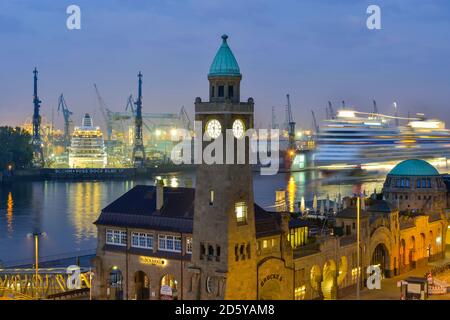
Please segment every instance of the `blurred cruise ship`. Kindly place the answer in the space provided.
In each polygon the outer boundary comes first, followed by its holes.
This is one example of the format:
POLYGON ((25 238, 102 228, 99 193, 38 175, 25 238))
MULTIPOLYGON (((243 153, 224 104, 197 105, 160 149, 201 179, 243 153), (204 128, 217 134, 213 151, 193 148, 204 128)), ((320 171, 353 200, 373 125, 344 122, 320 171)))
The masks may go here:
POLYGON ((86 114, 82 120, 82 127, 75 127, 73 132, 69 149, 69 166, 72 168, 104 168, 107 163, 107 156, 102 132, 99 127, 94 127, 92 119, 90 115, 86 114))
POLYGON ((447 166, 447 159, 450 154, 450 130, 445 128, 445 123, 439 120, 431 119, 425 119, 422 114, 415 118, 404 118, 373 113, 367 113, 344 109, 338 111, 336 115, 326 120, 319 126, 316 138, 316 144, 317 148, 313 157, 314 165, 319 168, 332 170, 352 168, 371 169, 388 169, 397 163, 405 159, 416 158, 427 160, 440 167, 447 166))

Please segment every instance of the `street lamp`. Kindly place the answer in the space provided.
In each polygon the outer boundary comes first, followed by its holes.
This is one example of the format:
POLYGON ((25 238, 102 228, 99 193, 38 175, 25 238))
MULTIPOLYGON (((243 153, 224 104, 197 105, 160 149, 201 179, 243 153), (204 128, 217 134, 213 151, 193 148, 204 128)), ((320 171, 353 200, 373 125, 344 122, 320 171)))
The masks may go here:
POLYGON ((39 261, 39 237, 44 237, 44 238, 48 235, 44 232, 36 232, 27 234, 28 239, 29 238, 33 238, 34 236, 35 244, 35 280, 36 298, 38 294, 38 287, 37 289, 38 281, 39 261))

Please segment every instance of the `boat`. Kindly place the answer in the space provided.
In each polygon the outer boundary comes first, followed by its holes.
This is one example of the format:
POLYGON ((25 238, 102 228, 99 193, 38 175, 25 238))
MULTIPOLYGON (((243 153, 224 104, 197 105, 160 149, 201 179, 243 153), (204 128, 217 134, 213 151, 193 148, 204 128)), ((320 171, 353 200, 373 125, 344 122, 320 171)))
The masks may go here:
POLYGON ((314 167, 325 170, 350 169, 378 170, 383 169, 388 170, 402 160, 414 158, 426 160, 438 167, 447 167, 447 159, 450 155, 450 130, 446 129, 443 121, 435 119, 427 119, 421 114, 415 118, 403 118, 396 116, 390 116, 377 113, 368 113, 347 109, 343 109, 338 111, 334 117, 324 120, 318 129, 316 136, 316 149, 313 155, 314 167))
POLYGON ((71 144, 69 148, 69 168, 105 168, 107 164, 107 155, 102 132, 99 127, 95 127, 93 124, 93 120, 89 114, 85 114, 84 119, 83 117, 81 127, 75 127, 71 139, 71 144))

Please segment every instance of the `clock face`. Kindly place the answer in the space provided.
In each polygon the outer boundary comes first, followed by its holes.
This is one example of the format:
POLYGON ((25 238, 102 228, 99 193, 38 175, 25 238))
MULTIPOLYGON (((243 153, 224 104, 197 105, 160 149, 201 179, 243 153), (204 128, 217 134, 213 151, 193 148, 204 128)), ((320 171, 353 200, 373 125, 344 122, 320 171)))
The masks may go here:
POLYGON ((210 138, 215 139, 219 137, 221 133, 222 129, 222 127, 219 121, 215 119, 208 121, 206 125, 206 132, 210 138))
POLYGON ((245 126, 242 120, 238 119, 233 122, 232 130, 235 137, 235 138, 240 139, 244 136, 245 126))

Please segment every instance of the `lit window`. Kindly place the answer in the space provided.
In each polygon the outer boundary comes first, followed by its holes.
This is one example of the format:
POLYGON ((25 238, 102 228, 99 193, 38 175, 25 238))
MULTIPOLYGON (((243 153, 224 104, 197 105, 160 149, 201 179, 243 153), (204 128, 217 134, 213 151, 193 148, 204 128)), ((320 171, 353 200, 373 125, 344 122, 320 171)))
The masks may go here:
POLYGON ((186 240, 186 253, 192 254, 192 239, 191 237, 187 237, 186 240))
POLYGON ((214 190, 210 190, 210 198, 209 203, 211 207, 214 203, 214 190))
POLYGON ((131 246, 134 247, 140 248, 153 249, 153 235, 151 234, 145 233, 141 233, 133 232, 132 235, 132 242, 131 246))
POLYGON ((181 237, 177 236, 167 235, 158 235, 158 248, 160 251, 181 252, 181 237))
POLYGON ((238 224, 239 223, 245 223, 247 220, 247 207, 245 203, 246 202, 239 202, 235 204, 235 212, 238 224))
POLYGON ((266 249, 268 246, 268 241, 267 240, 263 240, 263 249, 266 249))
POLYGON ((106 232, 106 243, 109 244, 113 245, 126 246, 127 244, 127 235, 126 231, 119 230, 107 229, 106 232))

